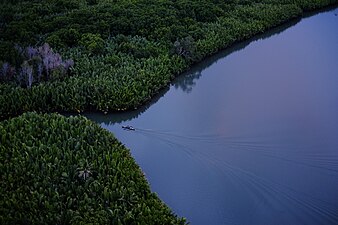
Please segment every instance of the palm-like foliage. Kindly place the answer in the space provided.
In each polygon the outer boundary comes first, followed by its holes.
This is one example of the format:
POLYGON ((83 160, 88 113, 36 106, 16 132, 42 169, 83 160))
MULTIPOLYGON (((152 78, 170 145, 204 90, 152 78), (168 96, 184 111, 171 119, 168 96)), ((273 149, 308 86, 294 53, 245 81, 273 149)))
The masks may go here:
MULTIPOLYGON (((170 83, 173 78, 194 63, 236 42, 243 40, 302 15, 304 11, 336 3, 338 0, 265 0, 213 1, 201 0, 171 1, 167 0, 159 1, 133 1, 121 0, 113 3, 109 0, 92 1, 66 1, 62 0, 38 1, 33 5, 30 1, 22 0, 7 4, 0 4, 0 83, 0 118, 4 118, 32 110, 45 112, 54 111, 67 111, 80 112, 86 110, 96 110, 104 112, 134 109, 147 101, 170 83), (67 76, 58 69, 50 77, 50 70, 44 68, 54 68, 54 61, 46 57, 41 64, 25 64, 20 73, 19 79, 22 87, 32 87, 28 90, 3 83, 5 79, 13 79, 16 63, 23 59, 15 51, 15 46, 34 46, 47 40, 56 45, 61 55, 54 54, 59 63, 61 57, 75 60, 73 76, 67 76), (38 85, 41 74, 45 74, 46 79, 54 82, 44 82, 38 85)), ((27 55, 32 58, 37 52, 29 47, 27 55)))
POLYGON ((92 122, 82 117, 71 117, 67 118, 56 114, 46 115, 39 115, 35 113, 29 113, 0 123, 0 171, 0 225, 15 224, 154 224, 185 224, 184 220, 176 217, 151 191, 140 169, 132 158, 129 151, 122 146, 110 133, 92 122))

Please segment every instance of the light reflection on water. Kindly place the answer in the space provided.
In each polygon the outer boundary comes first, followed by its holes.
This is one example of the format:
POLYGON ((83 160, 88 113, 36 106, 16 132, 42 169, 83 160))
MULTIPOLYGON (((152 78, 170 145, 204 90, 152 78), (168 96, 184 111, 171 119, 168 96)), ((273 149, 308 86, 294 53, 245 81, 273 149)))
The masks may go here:
POLYGON ((86 115, 115 134, 119 140, 128 147, 146 175, 153 189, 178 215, 186 217, 193 224, 338 224, 338 66, 337 62, 338 52, 338 8, 308 18, 275 31, 250 42, 243 43, 208 59, 195 67, 184 76, 178 78, 169 90, 165 90, 154 103, 144 107, 138 111, 105 116, 94 114, 86 115), (124 131, 120 125, 133 125, 136 131, 124 131))

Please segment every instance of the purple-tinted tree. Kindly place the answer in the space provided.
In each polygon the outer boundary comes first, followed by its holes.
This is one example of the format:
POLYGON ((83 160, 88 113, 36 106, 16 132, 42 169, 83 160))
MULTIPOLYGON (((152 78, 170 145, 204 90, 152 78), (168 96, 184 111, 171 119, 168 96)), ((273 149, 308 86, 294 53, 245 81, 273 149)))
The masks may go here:
POLYGON ((15 81, 19 86, 24 87, 31 88, 34 83, 38 83, 42 81, 50 81, 62 79, 68 75, 71 67, 74 65, 74 61, 70 59, 63 61, 61 55, 58 53, 54 53, 53 51, 46 42, 43 46, 36 48, 30 46, 24 49, 19 46, 16 46, 17 51, 21 54, 24 59, 22 64, 16 69, 10 66, 9 63, 3 63, 0 69, 0 82, 11 82, 15 81))
POLYGON ((10 64, 6 62, 1 64, 1 61, 0 63, 0 82, 7 82, 13 80, 13 79, 15 72, 15 68, 10 65, 10 64))

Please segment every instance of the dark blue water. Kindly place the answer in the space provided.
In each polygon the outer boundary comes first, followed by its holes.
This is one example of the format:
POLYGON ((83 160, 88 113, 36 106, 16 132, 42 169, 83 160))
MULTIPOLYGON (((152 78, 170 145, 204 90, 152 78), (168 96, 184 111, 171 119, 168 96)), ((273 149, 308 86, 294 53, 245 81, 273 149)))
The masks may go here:
POLYGON ((180 216, 184 216, 193 224, 252 224, 317 224, 338 224, 338 15, 338 8, 330 11, 323 12, 282 27, 248 42, 242 43, 203 62, 178 79, 151 104, 138 111, 105 116, 99 115, 88 115, 107 129, 113 132, 119 140, 131 149, 132 154, 145 173, 153 191, 180 216), (124 131, 120 125, 133 125, 137 131, 124 131))

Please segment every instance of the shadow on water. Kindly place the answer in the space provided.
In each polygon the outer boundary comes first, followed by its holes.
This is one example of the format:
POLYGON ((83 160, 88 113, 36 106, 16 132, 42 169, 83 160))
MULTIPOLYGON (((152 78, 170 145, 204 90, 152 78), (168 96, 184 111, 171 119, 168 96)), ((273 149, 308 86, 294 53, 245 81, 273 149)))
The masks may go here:
POLYGON ((180 89, 187 93, 191 92, 197 81, 201 76, 202 71, 208 68, 213 64, 218 62, 218 60, 223 59, 235 52, 240 51, 247 47, 250 44, 256 41, 267 39, 271 37, 279 34, 291 27, 297 24, 301 19, 296 19, 281 25, 263 33, 255 36, 246 40, 239 42, 230 47, 223 50, 213 55, 206 58, 202 61, 196 64, 188 71, 182 74, 173 81, 173 85, 176 89, 180 89))
POLYGON ((114 112, 106 114, 105 114, 98 112, 86 112, 82 114, 84 116, 91 120, 92 120, 98 123, 103 123, 107 125, 124 122, 130 121, 137 118, 151 106, 154 104, 161 98, 169 91, 170 87, 166 87, 162 89, 161 89, 158 94, 153 97, 151 101, 143 105, 139 108, 135 110, 126 111, 120 112, 114 112))
MULTIPOLYGON (((302 34, 288 48, 301 53, 305 56, 312 45, 308 45, 311 41, 298 49, 294 49, 294 45, 308 36, 310 23, 298 24, 299 20, 295 20, 260 35, 234 45, 210 57, 195 65, 172 82, 172 86, 164 88, 151 102, 134 111, 107 114, 89 113, 84 115, 116 134, 119 139, 129 147, 138 163, 146 173, 154 191, 179 215, 183 215, 194 224, 338 224, 338 196, 336 196, 338 167, 336 113, 338 109, 335 101, 337 94, 334 86, 326 86, 326 82, 333 83, 337 81, 334 72, 336 68, 331 52, 326 55, 311 53, 330 60, 326 64, 330 70, 327 76, 318 77, 323 67, 315 56, 307 61, 320 68, 312 73, 305 73, 282 71, 278 76, 288 81, 258 78, 257 85, 244 85, 240 81, 233 92, 227 88, 230 98, 223 102, 228 108, 217 107, 213 109, 205 107, 207 98, 201 100, 198 92, 206 88, 199 88, 200 78, 209 72, 204 69, 211 68, 233 53, 239 54, 256 48, 262 50, 260 54, 265 56, 279 47, 281 42, 267 41, 268 46, 252 45, 246 49, 251 43, 278 35, 287 29, 297 24, 302 28, 302 34), (247 89, 254 90, 258 87, 274 89, 280 82, 284 84, 298 84, 305 89, 285 96, 299 99, 289 102, 284 96, 285 88, 277 89, 274 95, 282 97, 285 102, 274 101, 279 98, 265 98, 265 92, 259 93, 238 107, 237 102, 239 95, 247 89), (196 99, 196 106, 203 106, 206 110, 190 116, 189 108, 180 107, 196 99), (130 131, 122 130, 118 123, 130 121, 136 130, 130 131), (193 92, 188 98, 181 102, 176 100, 181 94, 193 92), (158 103, 160 107, 155 107, 143 114, 151 106, 167 93, 169 93, 158 103), (174 115, 158 122, 156 117, 159 113, 163 116, 174 115), (295 103, 305 103, 302 107, 295 107, 295 103), (304 78, 314 79, 304 84, 304 78), (246 112, 254 106, 255 111, 246 112), (313 90, 317 90, 318 94, 313 94, 313 90), (327 89, 327 94, 320 95, 327 89), (260 105, 261 97, 264 103, 260 105), (228 100, 235 99, 236 103, 228 100), (134 122, 135 117, 140 120, 134 122), (183 129, 177 126, 188 127, 183 129), (165 104, 167 98, 169 104, 165 104)), ((324 16, 315 26, 332 23, 336 26, 337 10, 324 16)), ((331 7, 324 10, 305 14, 303 18, 327 12, 331 7)), ((335 40, 331 26, 326 31, 330 40, 335 40)), ((283 34, 299 35, 297 27, 283 34)), ((337 52, 330 43, 326 48, 337 52)), ((237 69, 241 63, 229 64, 237 69)), ((318 37, 327 35, 316 30, 318 37)), ((216 97, 221 96, 223 92, 214 92, 216 97)), ((286 51, 285 57, 289 57, 290 52, 286 51)), ((257 65, 256 61, 250 61, 252 65, 257 65)), ((243 57, 238 57, 239 62, 243 61, 243 57)), ((269 72, 266 77, 272 78, 269 72)), ((293 58, 285 63, 293 62, 293 58)), ((210 87, 214 87, 215 83, 211 83, 210 87)), ((232 76, 237 78, 237 73, 232 76)))
MULTIPOLYGON (((203 61, 199 62, 191 67, 188 71, 183 73, 177 77, 173 80, 172 84, 176 89, 180 89, 186 93, 190 93, 195 85, 197 80, 202 76, 201 72, 206 69, 219 60, 224 58, 233 53, 241 50, 248 46, 251 43, 259 40, 263 40, 279 34, 289 28, 297 24, 301 19, 296 19, 281 25, 263 33, 255 36, 244 41, 237 43, 232 46, 204 59, 203 61)), ((83 113, 82 115, 86 117, 99 123, 103 123, 107 125, 117 123, 126 122, 136 118, 144 112, 151 106, 154 104, 169 91, 170 87, 164 87, 158 94, 154 96, 152 100, 135 110, 122 112, 114 112, 106 114, 95 112, 83 113)))
MULTIPOLYGON (((261 34, 259 34, 253 37, 235 44, 213 55, 206 58, 202 61, 195 64, 187 71, 183 73, 173 80, 172 85, 177 89, 179 89, 187 93, 191 92, 197 81, 201 76, 202 71, 206 69, 219 60, 225 58, 229 55, 245 48, 250 44, 256 41, 263 40, 279 34, 284 31, 294 26, 303 19, 325 12, 329 10, 337 8, 337 5, 311 12, 305 13, 302 18, 298 18, 290 21, 277 27, 271 29, 261 34)), ((165 87, 147 103, 143 105, 139 108, 135 110, 123 112, 116 112, 110 113, 106 115, 102 113, 96 112, 84 113, 83 115, 90 119, 95 121, 98 123, 103 123, 107 125, 116 123, 120 123, 129 121, 136 118, 144 112, 151 106, 156 103, 160 99, 169 91, 170 87, 165 87)))
MULTIPOLYGON (((306 12, 303 14, 302 20, 303 19, 314 16, 315 15, 321 14, 322 13, 326 13, 332 10, 335 10, 338 6, 338 4, 334 4, 317 10, 306 12)), ((333 17, 334 16, 338 16, 338 14, 334 12, 332 12, 333 17)))

